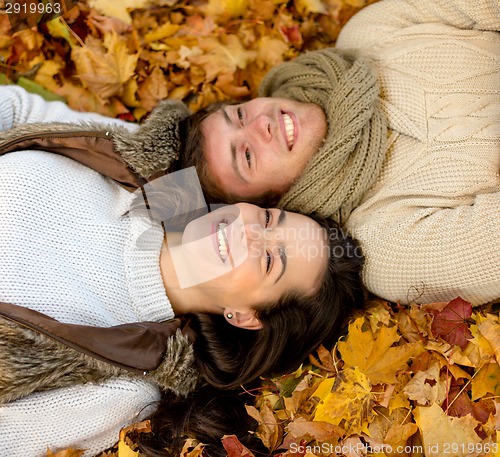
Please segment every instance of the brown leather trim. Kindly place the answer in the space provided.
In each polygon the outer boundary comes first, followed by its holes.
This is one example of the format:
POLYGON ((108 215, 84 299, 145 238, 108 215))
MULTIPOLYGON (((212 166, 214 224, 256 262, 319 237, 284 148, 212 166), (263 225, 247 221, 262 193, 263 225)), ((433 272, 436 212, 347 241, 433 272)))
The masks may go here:
POLYGON ((39 133, 21 136, 2 145, 0 149, 0 155, 11 152, 31 149, 48 151, 68 157, 81 163, 112 179, 127 190, 132 192, 146 183, 146 180, 135 174, 127 165, 119 153, 115 150, 111 135, 106 132, 98 131, 91 131, 85 132, 79 131, 71 132, 64 133, 39 133))
MULTIPOLYGON (((93 357, 137 374, 147 374, 148 371, 155 370, 161 362, 166 351, 167 339, 175 334, 177 330, 183 326, 183 320, 176 318, 162 323, 148 322, 131 323, 112 327, 97 327, 62 323, 42 313, 20 306, 0 301, 0 316, 25 327, 45 335, 89 356, 93 357)), ((182 332, 192 341, 193 333, 187 326, 182 332)))

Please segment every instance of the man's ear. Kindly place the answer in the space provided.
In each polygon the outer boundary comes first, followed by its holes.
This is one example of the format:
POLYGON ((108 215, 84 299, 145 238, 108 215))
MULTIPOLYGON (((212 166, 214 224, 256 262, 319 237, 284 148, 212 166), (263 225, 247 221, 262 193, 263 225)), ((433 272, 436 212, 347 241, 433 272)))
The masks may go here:
POLYGON ((264 328, 261 322, 255 315, 255 310, 250 310, 244 313, 225 308, 224 315, 228 323, 236 327, 249 330, 258 330, 264 328))

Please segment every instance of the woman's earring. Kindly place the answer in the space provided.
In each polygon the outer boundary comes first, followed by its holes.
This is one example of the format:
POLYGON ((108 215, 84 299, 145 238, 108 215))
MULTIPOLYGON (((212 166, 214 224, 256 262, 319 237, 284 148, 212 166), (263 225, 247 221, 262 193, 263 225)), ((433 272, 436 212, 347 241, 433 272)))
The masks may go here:
POLYGON ((233 318, 233 314, 231 313, 227 313, 226 317, 227 319, 231 319, 233 318))

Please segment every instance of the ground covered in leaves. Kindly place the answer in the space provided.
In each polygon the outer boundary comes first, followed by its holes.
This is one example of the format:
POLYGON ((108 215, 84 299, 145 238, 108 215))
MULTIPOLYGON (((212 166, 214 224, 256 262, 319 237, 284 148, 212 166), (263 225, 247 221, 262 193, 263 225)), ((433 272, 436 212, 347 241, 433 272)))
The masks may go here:
MULTIPOLYGON (((258 436, 271 452, 304 457, 335 455, 350 457, 365 456, 500 456, 500 337, 499 306, 494 304, 474 309, 460 298, 449 303, 402 306, 377 300, 370 302, 365 313, 354 317, 345 336, 332 351, 322 348, 298 371, 279 378, 264 380, 254 406, 248 406, 248 413, 259 422, 258 436)), ((64 100, 74 109, 97 112, 135 122, 142 120, 159 100, 168 97, 184 100, 194 111, 214 101, 246 99, 256 95, 260 80, 271 67, 304 51, 333 45, 344 23, 361 8, 375 0, 183 0, 88 0, 79 2, 63 16, 47 22, 41 16, 36 28, 23 28, 23 21, 14 21, 0 14, 0 84, 16 83, 51 100, 64 100)), ((140 457, 125 429, 116 447, 100 457, 140 457)), ((229 457, 252 456, 233 436, 223 439, 229 457)), ((203 444, 190 440, 186 444, 182 457, 197 457, 203 452, 203 444)), ((78 450, 68 450, 49 456, 72 457, 82 455, 78 450)), ((138 433, 148 433, 148 422, 139 425, 138 433)))

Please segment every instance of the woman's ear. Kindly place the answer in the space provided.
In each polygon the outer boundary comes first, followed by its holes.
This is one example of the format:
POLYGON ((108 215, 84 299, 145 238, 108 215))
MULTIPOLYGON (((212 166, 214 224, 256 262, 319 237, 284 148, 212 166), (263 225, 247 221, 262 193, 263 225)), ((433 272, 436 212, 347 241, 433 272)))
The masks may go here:
POLYGON ((261 322, 255 315, 255 310, 250 310, 244 313, 236 311, 231 310, 229 307, 224 310, 224 316, 227 322, 236 327, 245 329, 250 330, 258 330, 264 328, 261 322))

